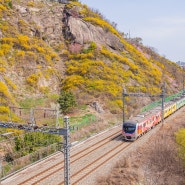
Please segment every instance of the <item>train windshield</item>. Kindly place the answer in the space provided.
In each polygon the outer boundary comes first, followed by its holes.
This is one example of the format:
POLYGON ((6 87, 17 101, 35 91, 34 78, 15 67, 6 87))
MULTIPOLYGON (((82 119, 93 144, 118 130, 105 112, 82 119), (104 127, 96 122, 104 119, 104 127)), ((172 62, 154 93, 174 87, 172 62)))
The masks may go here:
POLYGON ((124 132, 129 133, 133 133, 135 131, 136 127, 136 125, 134 124, 129 123, 125 123, 124 122, 123 127, 124 132))

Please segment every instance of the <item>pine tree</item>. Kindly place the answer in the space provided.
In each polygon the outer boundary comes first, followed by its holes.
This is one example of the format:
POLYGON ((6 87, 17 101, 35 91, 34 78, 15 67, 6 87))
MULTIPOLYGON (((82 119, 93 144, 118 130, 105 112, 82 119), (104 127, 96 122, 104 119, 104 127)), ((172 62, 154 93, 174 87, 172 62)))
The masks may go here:
POLYGON ((58 100, 58 102, 60 106, 60 110, 61 110, 63 114, 66 114, 70 112, 68 111, 72 110, 70 109, 76 106, 76 101, 74 96, 71 92, 65 91, 61 91, 60 96, 58 100))

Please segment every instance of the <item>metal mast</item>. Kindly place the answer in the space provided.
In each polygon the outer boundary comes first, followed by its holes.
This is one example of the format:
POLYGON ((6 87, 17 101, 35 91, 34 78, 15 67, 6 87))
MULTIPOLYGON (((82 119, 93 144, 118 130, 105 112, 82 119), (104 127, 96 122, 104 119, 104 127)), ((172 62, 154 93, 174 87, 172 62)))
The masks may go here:
POLYGON ((165 82, 162 88, 162 92, 161 96, 162 100, 162 123, 164 123, 164 108, 165 94, 165 82))
POLYGON ((164 109, 165 93, 165 82, 162 89, 162 94, 160 95, 152 95, 148 94, 136 93, 126 93, 126 91, 127 90, 123 89, 123 124, 125 121, 125 116, 126 118, 125 113, 125 102, 126 104, 125 98, 126 96, 139 97, 158 97, 162 98, 162 124, 164 121, 164 109))
POLYGON ((66 134, 64 136, 64 185, 70 185, 70 137, 69 122, 69 117, 67 116, 64 117, 64 121, 66 132, 66 134))
POLYGON ((123 124, 125 121, 125 97, 127 94, 126 93, 126 89, 123 89, 123 124))

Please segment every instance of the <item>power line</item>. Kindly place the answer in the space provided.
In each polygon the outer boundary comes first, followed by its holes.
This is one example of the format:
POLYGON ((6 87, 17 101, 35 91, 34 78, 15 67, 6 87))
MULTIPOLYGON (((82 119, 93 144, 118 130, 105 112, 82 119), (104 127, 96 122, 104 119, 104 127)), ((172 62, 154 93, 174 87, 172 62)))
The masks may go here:
POLYGON ((123 124, 125 121, 125 116, 126 118, 125 113, 125 103, 126 105, 125 97, 129 97, 127 96, 132 97, 158 97, 162 98, 162 106, 161 104, 162 110, 162 124, 164 121, 164 106, 165 90, 165 82, 162 88, 162 93, 158 95, 152 95, 145 93, 127 93, 125 88, 124 87, 122 95, 123 99, 123 124))

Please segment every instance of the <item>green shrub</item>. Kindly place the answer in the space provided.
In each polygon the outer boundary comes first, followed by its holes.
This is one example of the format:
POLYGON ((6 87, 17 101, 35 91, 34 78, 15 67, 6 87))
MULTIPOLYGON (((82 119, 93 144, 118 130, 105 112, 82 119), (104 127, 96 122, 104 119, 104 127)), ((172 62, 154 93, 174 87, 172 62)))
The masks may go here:
POLYGON ((70 112, 68 111, 72 110, 70 109, 76 106, 76 102, 75 97, 72 93, 72 92, 65 91, 61 91, 60 96, 58 100, 59 106, 60 104, 60 110, 65 114, 70 112))

